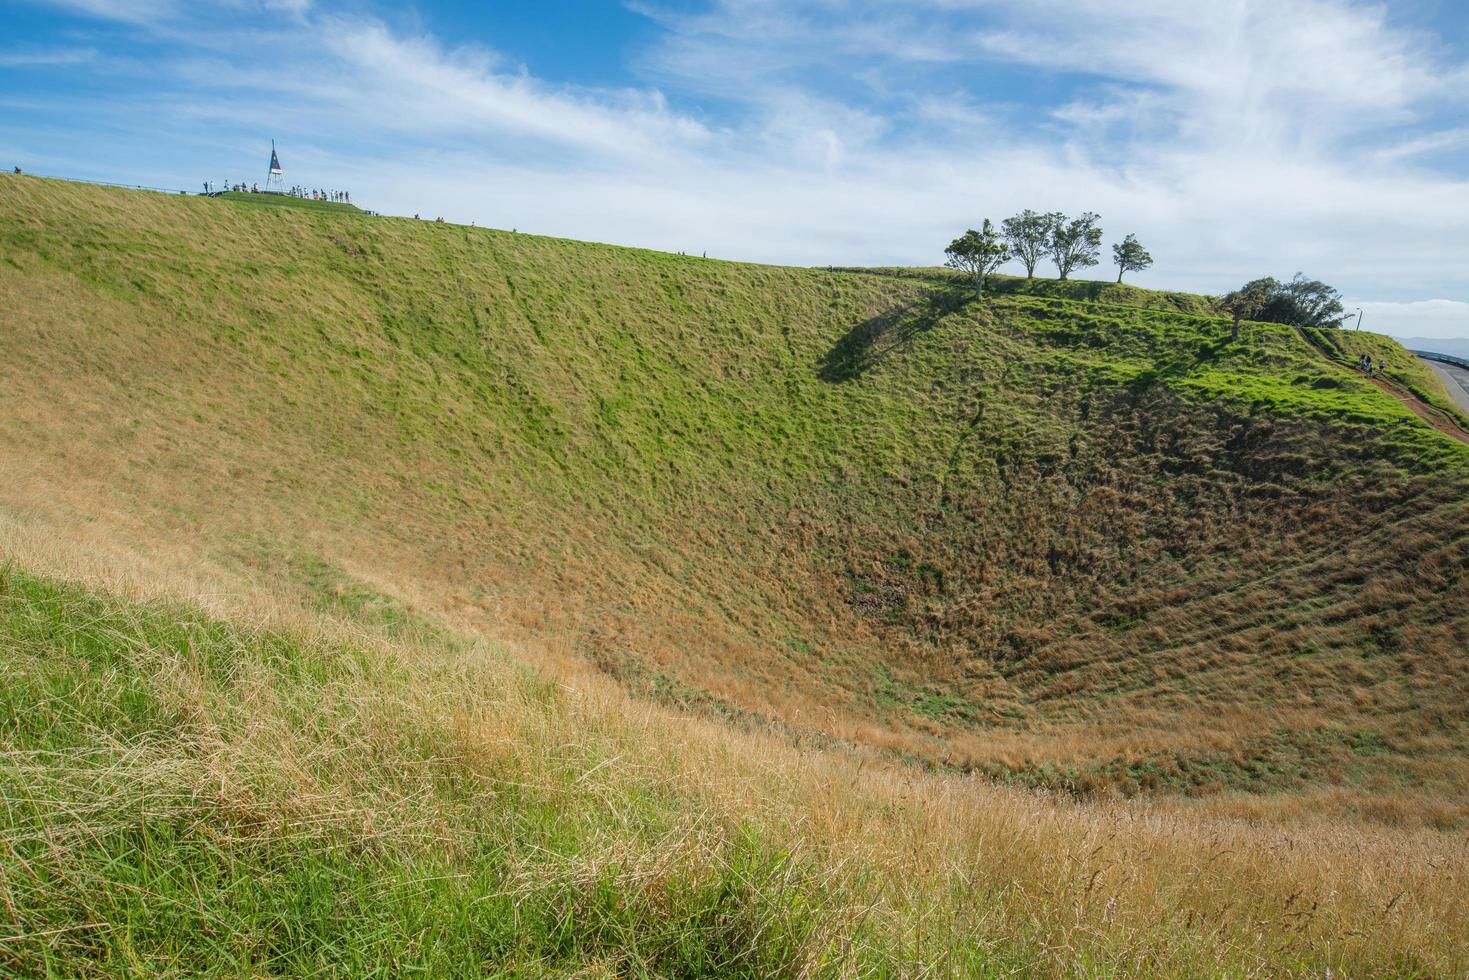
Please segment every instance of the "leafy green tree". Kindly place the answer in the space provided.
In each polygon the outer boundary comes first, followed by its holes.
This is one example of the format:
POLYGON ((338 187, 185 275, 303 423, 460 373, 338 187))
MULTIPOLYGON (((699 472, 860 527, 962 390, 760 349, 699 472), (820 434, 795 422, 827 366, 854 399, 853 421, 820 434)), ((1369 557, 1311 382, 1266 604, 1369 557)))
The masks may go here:
POLYGON ((1138 241, 1134 234, 1128 234, 1122 242, 1113 246, 1114 261, 1119 270, 1117 282, 1121 284, 1124 273, 1130 271, 1141 271, 1148 268, 1154 263, 1151 256, 1138 241))
POLYGON ((1239 289, 1231 292, 1220 298, 1217 306, 1232 318, 1231 340, 1235 341, 1239 338, 1241 320, 1259 320, 1271 299, 1280 289, 1280 283, 1275 279, 1268 277, 1252 281, 1239 289))
POLYGON ((1244 311, 1236 319, 1235 337, 1238 330, 1237 319, 1252 319, 1300 327, 1339 328, 1346 317, 1339 292, 1321 281, 1306 278, 1303 273, 1298 273, 1290 282, 1282 283, 1271 277, 1254 280, 1220 301, 1221 307, 1234 316, 1233 305, 1244 311))
POLYGON ((1339 292, 1321 281, 1308 279, 1299 271, 1290 282, 1281 286, 1262 316, 1274 322, 1288 323, 1298 326, 1329 328, 1339 328, 1346 317, 1339 292))
POLYGON ((984 282, 987 276, 1011 257, 1009 248, 989 219, 985 219, 981 231, 970 229, 963 235, 953 241, 946 249, 947 265, 968 275, 974 284, 976 299, 982 299, 984 282))
POLYGON ((1026 209, 1019 214, 1002 222, 1002 232, 1014 257, 1024 264, 1028 278, 1034 278, 1035 269, 1040 261, 1049 251, 1053 229, 1061 221, 1063 216, 1054 212, 1042 214, 1026 209))
POLYGON ((1097 225, 1101 216, 1091 212, 1085 212, 1079 217, 1068 221, 1059 214, 1050 234, 1049 253, 1057 268, 1059 280, 1066 280, 1073 270, 1098 265, 1103 231, 1097 225))

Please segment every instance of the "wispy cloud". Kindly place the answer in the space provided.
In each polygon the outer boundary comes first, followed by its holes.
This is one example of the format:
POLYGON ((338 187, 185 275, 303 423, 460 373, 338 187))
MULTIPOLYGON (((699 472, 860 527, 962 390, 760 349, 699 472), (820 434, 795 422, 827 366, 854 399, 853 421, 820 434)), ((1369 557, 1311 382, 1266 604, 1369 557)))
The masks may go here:
POLYGON ((83 16, 126 23, 143 25, 156 24, 168 19, 176 14, 178 6, 175 0, 47 0, 49 5, 83 16))
POLYGON ((0 51, 0 68, 27 68, 78 65, 95 60, 98 54, 95 48, 85 47, 77 47, 39 50, 0 51))
POLYGON ((327 68, 349 75, 350 101, 382 126, 469 137, 503 134, 620 158, 644 159, 661 155, 669 147, 702 143, 709 135, 701 124, 670 110, 664 97, 655 89, 610 91, 551 86, 508 64, 497 54, 478 48, 446 49, 430 37, 398 37, 378 22, 333 18, 324 22, 324 44, 336 61, 327 68))
POLYGON ((1373 155, 1376 160, 1385 164, 1390 164, 1469 144, 1469 127, 1454 127, 1390 143, 1374 151, 1373 155))

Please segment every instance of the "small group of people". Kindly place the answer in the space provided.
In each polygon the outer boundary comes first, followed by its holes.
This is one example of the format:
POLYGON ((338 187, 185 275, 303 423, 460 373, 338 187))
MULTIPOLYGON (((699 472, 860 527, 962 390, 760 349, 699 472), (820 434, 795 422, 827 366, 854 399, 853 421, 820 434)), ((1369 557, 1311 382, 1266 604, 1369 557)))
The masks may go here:
MULTIPOLYGON (((351 203, 350 193, 344 190, 310 189, 298 185, 290 188, 286 193, 290 196, 303 199, 344 203, 351 203)), ((205 195, 228 192, 260 193, 258 182, 231 182, 227 180, 218 183, 207 180, 203 182, 205 195)))
POLYGON ((227 180, 219 182, 205 180, 203 186, 205 195, 230 192, 245 193, 258 193, 258 183, 232 182, 227 180))
POLYGON ((1359 369, 1363 371, 1368 378, 1379 377, 1384 374, 1385 367, 1379 357, 1376 361, 1368 354, 1364 354, 1359 357, 1359 369))
POLYGON ((350 193, 342 190, 309 189, 298 186, 293 186, 288 193, 291 196, 303 199, 341 203, 351 203, 350 193))

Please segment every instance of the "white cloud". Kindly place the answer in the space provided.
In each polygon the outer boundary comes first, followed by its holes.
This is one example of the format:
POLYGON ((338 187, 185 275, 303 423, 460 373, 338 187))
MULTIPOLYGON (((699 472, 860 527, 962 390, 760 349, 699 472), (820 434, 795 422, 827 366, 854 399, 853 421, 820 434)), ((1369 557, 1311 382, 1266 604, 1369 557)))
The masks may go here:
POLYGON ((1349 310, 1354 311, 1359 308, 1363 310, 1362 328, 1402 338, 1448 338, 1469 340, 1469 302, 1439 299, 1425 301, 1399 302, 1345 301, 1349 310))
POLYGON ((1015 27, 1009 31, 981 32, 975 39, 981 51, 1045 69, 1061 68, 1157 88, 1174 96, 1181 123, 1195 133, 1214 132, 1223 140, 1326 138, 1409 117, 1417 100, 1448 92, 1430 44, 1420 36, 1388 27, 1386 8, 1331 0, 1235 0, 1204 5, 1148 0, 1119 5, 1108 0, 1000 0, 1015 27))

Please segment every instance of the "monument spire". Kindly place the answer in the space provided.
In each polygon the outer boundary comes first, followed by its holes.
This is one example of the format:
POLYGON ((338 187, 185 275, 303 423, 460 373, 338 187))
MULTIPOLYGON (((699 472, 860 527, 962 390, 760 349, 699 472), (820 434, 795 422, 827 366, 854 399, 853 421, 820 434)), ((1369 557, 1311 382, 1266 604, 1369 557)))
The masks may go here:
POLYGON ((266 193, 285 193, 283 173, 280 163, 273 138, 267 178, 265 184, 266 193))

